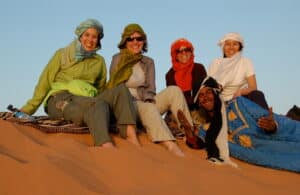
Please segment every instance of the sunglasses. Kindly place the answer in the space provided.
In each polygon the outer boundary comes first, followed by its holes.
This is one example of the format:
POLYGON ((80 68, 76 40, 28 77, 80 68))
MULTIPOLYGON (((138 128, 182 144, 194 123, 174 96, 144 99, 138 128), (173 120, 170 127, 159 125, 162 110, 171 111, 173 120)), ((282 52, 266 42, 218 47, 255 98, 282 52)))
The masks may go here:
POLYGON ((135 40, 139 42, 143 41, 146 39, 144 37, 140 36, 138 37, 129 37, 125 40, 128 42, 131 42, 135 40))
POLYGON ((182 49, 178 49, 177 48, 176 53, 191 52, 192 52, 192 48, 183 48, 182 49))

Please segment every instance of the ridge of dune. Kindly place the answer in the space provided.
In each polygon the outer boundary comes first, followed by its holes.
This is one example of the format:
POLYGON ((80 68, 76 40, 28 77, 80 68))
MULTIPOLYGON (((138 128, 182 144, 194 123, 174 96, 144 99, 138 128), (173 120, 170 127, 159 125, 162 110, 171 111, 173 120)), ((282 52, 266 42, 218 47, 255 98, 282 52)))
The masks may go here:
POLYGON ((142 194, 239 194, 299 194, 300 174, 286 171, 275 170, 248 164, 235 159, 231 159, 238 164, 239 168, 234 168, 228 165, 217 166, 205 160, 206 156, 205 151, 193 150, 188 148, 182 141, 178 142, 186 156, 182 158, 175 156, 167 151, 160 145, 151 143, 145 134, 138 135, 143 146, 139 148, 116 135, 112 135, 118 149, 108 149, 93 147, 93 142, 90 134, 45 134, 34 128, 0 120, 1 135, 0 140, 0 168, 1 172, 0 183, 0 194, 21 194, 25 195, 42 194, 142 194))

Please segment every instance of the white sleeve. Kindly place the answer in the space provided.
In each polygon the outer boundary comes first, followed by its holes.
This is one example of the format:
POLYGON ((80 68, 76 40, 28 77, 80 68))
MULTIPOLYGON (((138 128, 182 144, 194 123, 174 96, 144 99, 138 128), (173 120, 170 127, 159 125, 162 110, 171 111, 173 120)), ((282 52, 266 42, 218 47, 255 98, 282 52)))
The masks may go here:
POLYGON ((245 67, 246 78, 247 77, 254 75, 255 75, 255 71, 254 66, 251 60, 250 60, 246 58, 244 58, 244 63, 243 63, 245 67))

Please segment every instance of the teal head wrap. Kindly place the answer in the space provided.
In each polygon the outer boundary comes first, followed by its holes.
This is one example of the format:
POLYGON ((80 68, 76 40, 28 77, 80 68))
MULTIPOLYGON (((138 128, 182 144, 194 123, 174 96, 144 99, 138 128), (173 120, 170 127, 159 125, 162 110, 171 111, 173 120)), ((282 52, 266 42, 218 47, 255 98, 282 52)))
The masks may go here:
POLYGON ((75 33, 79 39, 83 32, 84 32, 89 28, 95 28, 99 33, 99 49, 101 48, 101 44, 100 41, 103 37, 104 35, 103 30, 103 26, 100 22, 95 19, 88 19, 86 20, 81 23, 80 24, 75 30, 75 33))

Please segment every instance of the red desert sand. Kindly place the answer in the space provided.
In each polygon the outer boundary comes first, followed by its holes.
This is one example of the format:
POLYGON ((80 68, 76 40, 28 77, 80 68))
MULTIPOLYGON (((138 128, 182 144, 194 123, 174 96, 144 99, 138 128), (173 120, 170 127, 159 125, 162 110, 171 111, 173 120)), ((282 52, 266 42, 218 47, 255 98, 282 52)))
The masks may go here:
POLYGON ((60 195, 95 194, 183 194, 249 194, 253 195, 264 194, 300 194, 300 174, 256 166, 232 159, 240 168, 235 168, 228 165, 215 165, 207 161, 205 151, 189 149, 182 140, 177 142, 186 154, 184 158, 174 156, 160 145, 151 143, 145 134, 138 135, 143 147, 137 147, 116 135, 112 135, 118 149, 93 147, 93 142, 90 134, 46 134, 34 128, 0 120, 1 135, 0 140, 0 195, 15 195, 19 194, 26 195, 51 195, 56 194, 60 195))

